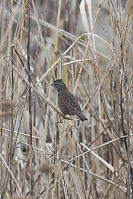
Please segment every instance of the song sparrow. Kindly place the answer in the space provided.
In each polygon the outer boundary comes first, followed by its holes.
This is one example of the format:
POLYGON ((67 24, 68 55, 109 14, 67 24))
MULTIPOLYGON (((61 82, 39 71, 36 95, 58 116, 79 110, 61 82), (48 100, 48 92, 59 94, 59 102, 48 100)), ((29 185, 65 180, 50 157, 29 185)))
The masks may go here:
POLYGON ((64 116, 68 114, 69 115, 76 115, 83 121, 88 119, 82 114, 81 109, 75 96, 70 92, 68 90, 62 79, 58 79, 52 84, 51 85, 57 90, 58 94, 58 105, 60 109, 64 116))

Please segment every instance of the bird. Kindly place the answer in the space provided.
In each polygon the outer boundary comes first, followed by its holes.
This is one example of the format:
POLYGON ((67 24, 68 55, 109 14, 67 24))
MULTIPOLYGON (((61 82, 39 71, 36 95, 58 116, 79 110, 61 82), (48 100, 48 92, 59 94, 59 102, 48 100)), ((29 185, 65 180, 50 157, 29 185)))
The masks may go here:
POLYGON ((58 105, 60 109, 60 110, 64 116, 67 115, 75 115, 79 117, 82 121, 87 120, 87 118, 82 114, 80 106, 78 103, 77 99, 76 98, 67 88, 65 84, 62 79, 59 79, 55 80, 51 86, 52 86, 57 90, 58 94, 58 105))

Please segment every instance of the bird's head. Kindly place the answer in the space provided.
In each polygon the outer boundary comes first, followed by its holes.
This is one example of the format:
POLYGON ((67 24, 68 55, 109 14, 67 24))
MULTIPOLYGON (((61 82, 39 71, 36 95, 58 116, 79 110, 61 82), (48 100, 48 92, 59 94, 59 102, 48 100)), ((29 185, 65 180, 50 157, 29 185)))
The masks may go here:
POLYGON ((58 79, 54 81, 53 84, 50 85, 52 86, 58 91, 64 90, 67 89, 67 88, 62 79, 58 79))

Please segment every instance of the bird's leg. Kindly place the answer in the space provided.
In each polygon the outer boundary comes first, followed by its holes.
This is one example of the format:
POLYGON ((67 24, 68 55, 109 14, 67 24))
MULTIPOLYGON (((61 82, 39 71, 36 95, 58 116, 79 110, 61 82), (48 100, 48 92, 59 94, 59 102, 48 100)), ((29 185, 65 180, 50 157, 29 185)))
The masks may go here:
POLYGON ((55 124, 57 127, 59 123, 63 123, 63 121, 60 116, 59 121, 56 121, 55 124))
POLYGON ((63 118, 62 120, 60 116, 60 121, 59 119, 60 123, 63 123, 63 118))

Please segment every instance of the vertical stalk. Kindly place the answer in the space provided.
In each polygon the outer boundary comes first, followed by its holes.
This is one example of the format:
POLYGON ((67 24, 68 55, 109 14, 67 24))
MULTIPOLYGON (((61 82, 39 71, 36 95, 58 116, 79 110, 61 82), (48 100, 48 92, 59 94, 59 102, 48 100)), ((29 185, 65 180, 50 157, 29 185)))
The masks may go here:
MULTIPOLYGON (((27 65, 28 77, 28 81, 31 85, 32 81, 31 76, 30 61, 30 5, 31 1, 30 0, 26 0, 27 6, 27 17, 28 15, 27 24, 28 33, 27 37, 28 41, 27 42, 27 65)), ((29 143, 31 147, 30 148, 30 158, 29 156, 30 163, 30 167, 34 166, 32 165, 33 161, 33 157, 32 142, 32 95, 31 88, 30 86, 28 91, 29 97, 28 96, 29 101, 28 99, 29 107, 29 132, 30 136, 29 139, 29 143)), ((31 175, 30 184, 30 190, 31 188, 30 193, 32 197, 33 195, 34 185, 34 181, 31 175)))
MULTIPOLYGON (((27 23, 28 33, 27 50, 27 68, 28 70, 27 69, 28 73, 28 81, 31 85, 31 77, 30 62, 30 10, 29 6, 30 4, 30 0, 28 0, 27 5, 27 11, 28 19, 27 23)), ((29 92, 28 90, 29 96, 29 128, 30 138, 29 142, 32 147, 32 104, 31 99, 32 101, 31 96, 31 89, 29 86, 29 92)))

